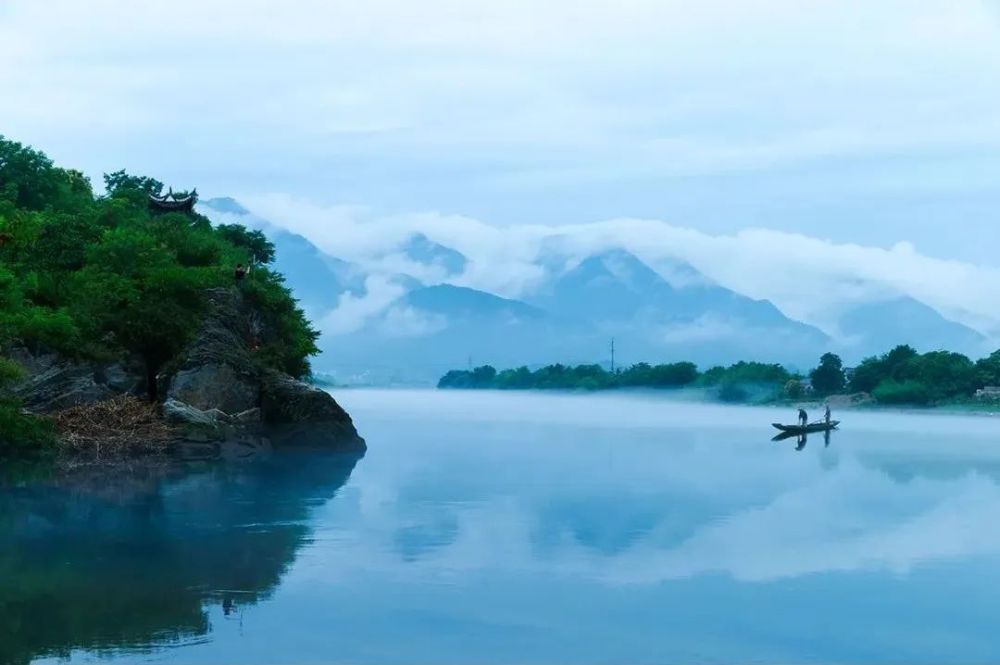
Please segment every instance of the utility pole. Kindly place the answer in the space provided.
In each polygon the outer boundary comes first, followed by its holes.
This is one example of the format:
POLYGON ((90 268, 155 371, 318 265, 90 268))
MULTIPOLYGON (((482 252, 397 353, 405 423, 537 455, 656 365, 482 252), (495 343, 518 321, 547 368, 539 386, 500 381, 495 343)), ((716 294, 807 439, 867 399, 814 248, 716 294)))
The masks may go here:
POLYGON ((611 339, 611 345, 610 349, 611 355, 611 366, 610 368, 612 375, 615 371, 615 340, 613 336, 611 339))

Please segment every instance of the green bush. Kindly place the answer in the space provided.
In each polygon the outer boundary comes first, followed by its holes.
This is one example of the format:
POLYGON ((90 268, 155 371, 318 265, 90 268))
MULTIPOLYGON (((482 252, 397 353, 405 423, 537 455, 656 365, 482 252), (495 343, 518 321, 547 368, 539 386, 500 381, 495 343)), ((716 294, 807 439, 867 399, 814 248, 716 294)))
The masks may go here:
POLYGON ((43 418, 23 413, 19 403, 0 398, 0 456, 16 454, 40 454, 51 450, 55 441, 54 431, 51 422, 43 418))
POLYGON ((54 441, 54 434, 50 421, 23 412, 20 402, 10 391, 11 387, 24 376, 21 370, 14 362, 0 357, 0 456, 18 453, 42 452, 50 449, 54 441))
POLYGON ((899 382, 893 379, 886 379, 875 388, 872 395, 877 402, 888 405, 901 405, 926 406, 932 402, 932 392, 930 388, 921 382, 910 380, 899 382))

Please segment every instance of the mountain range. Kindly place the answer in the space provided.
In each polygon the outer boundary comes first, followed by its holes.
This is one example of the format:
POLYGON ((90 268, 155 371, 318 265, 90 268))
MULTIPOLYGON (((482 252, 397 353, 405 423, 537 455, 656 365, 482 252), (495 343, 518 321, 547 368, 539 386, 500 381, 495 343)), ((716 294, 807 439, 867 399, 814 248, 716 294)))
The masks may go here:
POLYGON ((425 284, 407 273, 380 276, 392 287, 389 298, 372 292, 365 281, 371 274, 362 266, 326 254, 304 237, 279 228, 254 215, 231 199, 212 199, 201 204, 201 210, 216 222, 237 222, 265 231, 276 247, 276 269, 281 271, 309 316, 320 323, 322 356, 313 363, 317 371, 349 383, 418 383, 432 381, 449 369, 488 363, 501 367, 563 363, 609 363, 611 338, 615 339, 619 364, 691 360, 703 366, 753 359, 807 369, 826 350, 838 351, 850 363, 904 342, 923 350, 943 348, 979 355, 986 350, 982 334, 946 318, 926 304, 905 296, 872 303, 860 303, 841 312, 834 335, 789 317, 769 301, 754 299, 719 285, 682 260, 652 268, 627 250, 614 249, 576 259, 556 254, 539 257, 546 274, 535 289, 514 300, 458 284, 469 263, 464 255, 421 234, 414 234, 391 250, 422 266, 439 268, 452 282, 425 284), (324 329, 323 320, 345 302, 357 303, 368 299, 372 304, 353 328, 324 329))

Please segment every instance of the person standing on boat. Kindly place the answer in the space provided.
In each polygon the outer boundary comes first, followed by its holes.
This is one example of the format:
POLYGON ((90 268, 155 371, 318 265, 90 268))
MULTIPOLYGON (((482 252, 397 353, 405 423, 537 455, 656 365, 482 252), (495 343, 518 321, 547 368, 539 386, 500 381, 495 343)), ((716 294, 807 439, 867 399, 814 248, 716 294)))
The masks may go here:
POLYGON ((798 419, 801 426, 806 426, 808 422, 808 415, 804 409, 800 408, 798 411, 798 419))
POLYGON ((825 406, 825 422, 828 427, 831 421, 831 411, 829 403, 827 402, 825 406))

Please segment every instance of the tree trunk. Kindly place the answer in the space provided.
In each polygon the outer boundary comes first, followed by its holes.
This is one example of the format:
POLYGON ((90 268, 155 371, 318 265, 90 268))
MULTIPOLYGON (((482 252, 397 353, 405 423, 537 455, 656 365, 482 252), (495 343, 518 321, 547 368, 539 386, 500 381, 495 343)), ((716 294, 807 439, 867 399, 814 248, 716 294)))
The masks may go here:
POLYGON ((146 376, 146 382, 147 396, 150 402, 156 402, 158 399, 158 387, 157 382, 158 364, 147 359, 145 360, 146 376))

